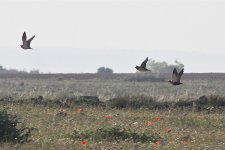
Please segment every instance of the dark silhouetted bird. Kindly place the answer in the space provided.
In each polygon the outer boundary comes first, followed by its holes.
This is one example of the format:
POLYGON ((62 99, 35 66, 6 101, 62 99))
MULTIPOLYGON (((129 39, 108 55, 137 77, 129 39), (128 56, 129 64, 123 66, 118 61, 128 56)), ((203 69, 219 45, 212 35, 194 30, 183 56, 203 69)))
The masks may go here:
POLYGON ((181 78, 182 74, 183 76, 184 69, 182 69, 179 73, 179 75, 176 68, 174 68, 172 76, 172 80, 167 81, 169 82, 173 85, 177 85, 184 84, 180 82, 181 78))
POLYGON ((139 71, 145 72, 146 71, 150 71, 150 70, 146 68, 146 64, 148 60, 148 56, 142 63, 141 66, 136 66, 135 68, 139 71))
POLYGON ((26 49, 32 49, 30 46, 31 41, 34 39, 35 35, 33 36, 28 40, 27 39, 26 32, 24 32, 22 38, 22 40, 23 44, 19 46, 21 46, 21 48, 26 49))

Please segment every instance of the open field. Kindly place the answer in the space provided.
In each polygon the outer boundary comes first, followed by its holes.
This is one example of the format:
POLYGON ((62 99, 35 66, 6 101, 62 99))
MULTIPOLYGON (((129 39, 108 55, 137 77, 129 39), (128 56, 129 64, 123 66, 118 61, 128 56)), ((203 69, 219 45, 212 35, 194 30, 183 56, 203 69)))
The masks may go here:
POLYGON ((21 74, 17 76, 18 75, 6 75, 2 74, 4 75, 0 75, 0 98, 11 97, 15 100, 21 99, 25 99, 31 97, 36 97, 40 95, 44 96, 45 99, 49 99, 53 100, 57 98, 61 99, 76 96, 81 96, 86 95, 97 96, 101 101, 105 101, 116 97, 131 96, 140 96, 140 95, 149 97, 150 96, 160 101, 166 101, 189 100, 198 98, 203 95, 209 95, 213 94, 218 95, 225 95, 225 79, 224 81, 225 74, 186 74, 183 76, 184 80, 182 81, 184 84, 180 86, 172 86, 165 81, 170 78, 170 75, 128 74, 104 74, 100 75, 96 74, 71 74, 65 75, 61 74, 33 75, 26 75, 21 74))
POLYGON ((75 104, 70 107, 64 107, 56 105, 34 105, 32 99, 42 96, 44 101, 60 101, 65 104, 67 99, 72 99, 78 96, 97 96, 101 101, 106 102, 111 99, 122 97, 140 97, 151 98, 161 103, 167 101, 172 102, 181 100, 190 101, 197 100, 200 96, 207 95, 205 96, 217 95, 225 98, 225 87, 224 74, 211 74, 199 76, 199 74, 184 74, 183 85, 177 86, 172 86, 165 81, 170 75, 156 75, 152 76, 140 74, 138 75, 125 74, 113 75, 89 75, 50 75, 2 76, 0 78, 0 110, 5 109, 11 115, 20 117, 18 127, 23 127, 33 128, 28 142, 23 143, 1 142, 1 149, 85 149, 178 149, 217 149, 219 150, 225 148, 225 122, 224 109, 211 111, 194 111, 191 109, 175 108, 161 109, 153 109, 141 108, 137 109, 131 108, 118 109, 109 107, 78 105, 75 104), (87 144, 82 145, 82 141, 86 141, 87 144), (195 77, 199 79, 191 80, 195 77))

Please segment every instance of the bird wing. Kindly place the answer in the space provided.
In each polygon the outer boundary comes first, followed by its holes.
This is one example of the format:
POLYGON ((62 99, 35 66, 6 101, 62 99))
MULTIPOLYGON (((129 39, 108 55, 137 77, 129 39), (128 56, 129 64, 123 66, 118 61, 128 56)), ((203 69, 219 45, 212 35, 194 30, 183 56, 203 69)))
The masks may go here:
POLYGON ((26 41, 31 42, 32 41, 35 36, 36 35, 33 36, 29 39, 26 41))
POLYGON ((184 72, 184 69, 183 69, 179 72, 179 76, 182 76, 184 72))
POLYGON ((22 42, 25 43, 26 43, 27 35, 26 37, 26 32, 24 32, 22 36, 22 42))
POLYGON ((180 82, 181 76, 183 75, 184 69, 182 69, 179 73, 179 74, 177 78, 177 82, 180 82))
POLYGON ((148 57, 142 62, 141 67, 146 68, 146 64, 148 60, 148 57))
POLYGON ((34 39, 35 35, 33 36, 28 40, 27 41, 29 46, 30 46, 30 42, 34 39))
POLYGON ((177 82, 178 78, 178 73, 176 69, 177 68, 174 68, 172 76, 172 80, 173 82, 177 82))

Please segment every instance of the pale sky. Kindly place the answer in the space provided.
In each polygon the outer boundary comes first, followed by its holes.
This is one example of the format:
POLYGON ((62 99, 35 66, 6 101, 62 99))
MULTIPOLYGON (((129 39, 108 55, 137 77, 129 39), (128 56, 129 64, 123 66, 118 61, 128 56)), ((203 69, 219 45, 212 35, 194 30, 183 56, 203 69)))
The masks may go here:
POLYGON ((147 56, 157 61, 165 61, 172 63, 176 59, 184 63, 186 72, 225 72, 225 31, 225 1, 213 0, 135 0, 55 0, 0 0, 0 16, 1 20, 0 31, 0 63, 3 67, 24 70, 38 69, 42 72, 61 72, 65 73, 69 72, 78 73, 96 72, 98 67, 105 66, 112 68, 116 72, 136 72, 134 67, 142 62, 147 56), (36 35, 30 46, 35 50, 28 51, 22 50, 19 45, 22 43, 21 39, 24 31, 26 31, 28 37, 36 35))

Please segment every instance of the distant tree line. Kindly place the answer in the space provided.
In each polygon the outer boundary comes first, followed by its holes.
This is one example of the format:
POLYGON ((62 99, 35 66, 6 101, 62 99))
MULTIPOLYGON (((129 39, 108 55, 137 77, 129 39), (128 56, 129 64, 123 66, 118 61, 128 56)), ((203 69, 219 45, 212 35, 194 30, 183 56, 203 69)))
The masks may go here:
POLYGON ((39 70, 35 69, 32 70, 28 72, 26 71, 21 71, 14 69, 8 69, 4 68, 1 64, 0 66, 0 74, 8 73, 11 74, 23 73, 24 74, 39 74, 40 73, 39 70))
POLYGON ((147 64, 147 68, 150 68, 151 71, 155 73, 171 73, 171 72, 174 68, 178 68, 176 69, 181 70, 183 67, 184 69, 184 64, 183 64, 177 60, 174 61, 174 64, 169 64, 166 62, 165 61, 161 62, 156 62, 155 60, 149 59, 148 63, 147 64))
POLYGON ((97 73, 113 73, 113 70, 107 67, 100 67, 97 69, 97 73))

